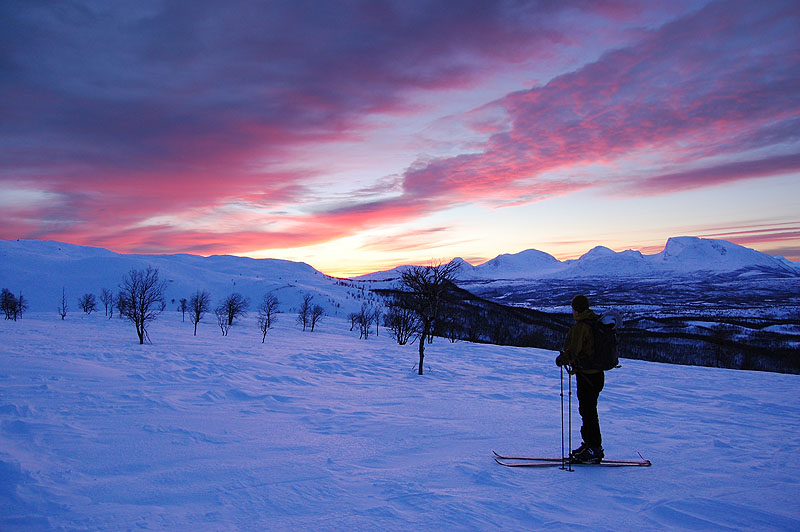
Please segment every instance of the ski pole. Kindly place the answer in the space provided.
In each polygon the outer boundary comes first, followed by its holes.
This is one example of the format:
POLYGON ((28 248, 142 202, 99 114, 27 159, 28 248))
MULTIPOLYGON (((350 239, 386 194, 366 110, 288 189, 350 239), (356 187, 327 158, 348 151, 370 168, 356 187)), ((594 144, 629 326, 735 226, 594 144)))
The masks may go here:
MULTIPOLYGON (((568 400, 569 406, 568 410, 569 428, 569 448, 571 453, 572 445, 572 432, 571 411, 572 413, 571 405, 572 389, 571 391, 572 372, 568 370, 568 380, 569 396, 568 400)), ((569 462, 569 467, 568 471, 573 471, 572 466, 572 461, 571 456, 569 462)))
POLYGON ((560 367, 561 377, 561 384, 560 382, 561 390, 560 394, 561 400, 561 448, 562 462, 561 469, 566 469, 565 457, 564 446, 564 405, 563 382, 563 366, 560 367))

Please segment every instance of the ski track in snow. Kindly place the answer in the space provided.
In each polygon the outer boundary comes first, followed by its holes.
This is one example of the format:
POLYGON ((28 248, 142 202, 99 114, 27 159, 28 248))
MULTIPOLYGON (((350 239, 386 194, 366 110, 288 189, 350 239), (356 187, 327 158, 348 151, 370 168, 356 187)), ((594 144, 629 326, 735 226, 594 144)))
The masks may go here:
MULTIPOLYGON (((282 315, 263 346, 251 316, 223 338, 216 327, 202 321, 194 338, 191 324, 168 312, 151 326, 152 345, 138 346, 132 326, 120 320, 71 313, 65 322, 51 314, 29 314, 18 322, 0 321, 0 530, 476 530, 800 530, 797 479, 800 475, 798 376, 679 366, 624 360, 622 368, 609 372, 599 408, 608 458, 635 459, 637 450, 654 463, 649 469, 584 468, 577 471, 508 469, 495 465, 491 451, 545 455, 560 454, 559 377, 552 351, 437 341, 426 349, 426 376, 415 374, 416 346, 397 346, 384 331, 366 341, 357 339, 343 320, 329 318, 313 333, 299 331, 291 315, 282 315)), ((579 444, 577 399, 573 394, 573 446, 579 444)))

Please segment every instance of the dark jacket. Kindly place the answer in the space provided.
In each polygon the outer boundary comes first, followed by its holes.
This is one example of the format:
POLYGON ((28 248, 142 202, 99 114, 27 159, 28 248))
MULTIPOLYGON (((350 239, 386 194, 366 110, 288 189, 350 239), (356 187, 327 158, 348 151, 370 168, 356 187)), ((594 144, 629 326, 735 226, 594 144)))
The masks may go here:
POLYGON ((589 369, 584 369, 581 367, 595 355, 594 338, 589 321, 598 320, 598 315, 589 308, 575 316, 576 323, 569 329, 565 341, 563 351, 568 362, 574 369, 586 374, 602 372, 601 370, 589 369))

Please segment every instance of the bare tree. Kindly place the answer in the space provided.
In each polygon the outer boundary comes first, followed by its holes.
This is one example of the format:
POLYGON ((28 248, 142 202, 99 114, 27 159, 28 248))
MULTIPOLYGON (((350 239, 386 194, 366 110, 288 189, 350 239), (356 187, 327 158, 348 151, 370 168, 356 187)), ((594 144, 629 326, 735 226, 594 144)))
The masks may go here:
POLYGON ((399 345, 406 345, 418 328, 418 323, 417 314, 407 305, 402 303, 403 296, 399 295, 391 298, 387 303, 387 311, 384 318, 384 326, 389 329, 393 338, 397 341, 399 345))
POLYGON ((311 311, 311 331, 313 332, 318 322, 322 319, 325 314, 323 307, 319 305, 314 305, 311 311))
POLYGON ((115 296, 112 291, 109 297, 108 314, 108 318, 111 319, 114 317, 114 310, 118 303, 117 298, 119 296, 115 296))
POLYGON ((148 325, 164 310, 164 299, 165 283, 159 280, 158 269, 148 266, 146 270, 140 270, 132 269, 123 280, 120 289, 125 298, 125 302, 123 315, 135 325, 140 344, 144 343, 145 339, 149 340, 147 329, 148 325))
POLYGON ((303 328, 303 331, 306 331, 307 326, 311 323, 312 307, 311 303, 313 299, 312 295, 307 293, 303 296, 303 300, 299 309, 297 317, 297 323, 302 324, 303 328))
POLYGON ((201 320, 205 314, 210 308, 210 294, 206 291, 202 291, 197 290, 191 297, 188 304, 188 309, 190 313, 190 320, 194 327, 194 336, 196 336, 197 330, 197 325, 201 320))
POLYGON ((267 293, 258 308, 257 321, 259 328, 262 333, 262 343, 264 343, 267 332, 274 324, 278 310, 278 299, 271 293, 267 293))
POLYGON ((371 327, 375 316, 374 311, 371 305, 365 302, 362 305, 359 315, 360 334, 360 338, 367 339, 371 331, 371 327))
POLYGON ((371 331, 371 328, 375 315, 373 308, 369 303, 363 301, 360 311, 354 314, 352 319, 359 326, 360 338, 367 339, 371 331))
POLYGON ((445 316, 440 320, 442 325, 440 330, 443 334, 451 343, 455 343, 463 334, 463 324, 466 319, 460 312, 459 314, 445 316))
POLYGON ((9 289, 3 288, 0 294, 0 309, 5 315, 5 320, 17 320, 18 312, 18 301, 16 297, 9 289))
POLYGON ((179 301, 179 305, 178 310, 182 311, 182 322, 185 322, 185 314, 188 308, 187 298, 181 298, 179 301))
POLYGON ((24 298, 21 291, 17 300, 17 312, 20 319, 21 319, 24 312, 28 310, 28 304, 27 299, 24 298))
POLYGON ((114 297, 112 291, 106 288, 102 288, 100 297, 100 301, 103 303, 106 317, 109 313, 110 308, 113 315, 113 303, 114 297))
POLYGON ((97 307, 96 299, 94 294, 90 293, 87 293, 79 298, 78 303, 79 307, 87 314, 91 314, 91 312, 95 311, 97 307))
POLYGON ((232 325, 229 323, 227 310, 224 305, 219 305, 214 309, 214 313, 223 336, 227 336, 230 329, 232 325))
POLYGON ((425 340, 431 341, 436 323, 440 316, 441 309, 446 295, 447 288, 452 284, 458 267, 457 263, 451 262, 447 264, 433 264, 426 266, 413 266, 402 273, 400 284, 406 293, 405 301, 417 315, 419 326, 417 336, 419 351, 419 375, 423 375, 424 349, 425 340))
POLYGON ((359 314, 360 313, 355 313, 350 313, 348 314, 348 318, 351 322, 351 326, 350 331, 352 332, 356 325, 359 324, 360 315, 359 314))
POLYGON ((61 303, 58 309, 59 314, 62 320, 64 320, 66 316, 69 309, 67 302, 67 299, 65 293, 65 289, 66 288, 62 287, 62 296, 61 303))
POLYGON ((124 318, 125 316, 126 309, 128 305, 128 301, 124 292, 120 290, 117 295, 116 300, 116 305, 118 312, 119 318, 124 318))
POLYGON ((232 326, 235 319, 246 315, 246 312, 249 307, 249 302, 245 297, 238 293, 233 293, 223 300, 221 305, 224 309, 227 317, 227 323, 229 327, 232 326))

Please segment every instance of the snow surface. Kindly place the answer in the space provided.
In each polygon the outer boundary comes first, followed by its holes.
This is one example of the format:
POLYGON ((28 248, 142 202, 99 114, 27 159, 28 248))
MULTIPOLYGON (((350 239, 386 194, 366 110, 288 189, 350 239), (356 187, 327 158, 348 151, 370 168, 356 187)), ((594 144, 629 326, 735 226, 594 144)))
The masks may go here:
POLYGON ((166 297, 169 309, 174 311, 180 298, 189 298, 196 290, 207 290, 212 298, 212 307, 235 291, 250 299, 251 309, 255 309, 266 293, 271 292, 279 299, 281 310, 286 311, 298 305, 304 294, 309 293, 315 297, 313 303, 323 306, 327 314, 344 316, 358 309, 361 304, 353 294, 354 288, 342 285, 341 281, 323 274, 307 264, 277 259, 255 259, 235 256, 151 255, 119 254, 103 249, 46 241, 0 241, 0 288, 7 288, 17 295, 21 293, 28 303, 31 311, 55 311, 61 302, 62 287, 66 294, 68 304, 73 311, 78 310, 77 299, 85 293, 95 293, 102 312, 99 296, 104 287, 116 294, 125 275, 132 269, 144 269, 151 266, 159 269, 160 279, 166 282, 166 297))
MULTIPOLYGON (((427 375, 414 373, 416 346, 398 346, 385 333, 360 341, 343 319, 328 318, 315 333, 301 333, 291 315, 283 315, 262 345, 252 315, 223 338, 211 322, 201 322, 197 338, 175 312, 165 313, 151 328, 152 345, 138 346, 132 325, 115 318, 71 313, 65 322, 49 312, 27 314, 20 322, 0 321, 0 530, 211 530, 574 530, 578 531, 673 530, 799 530, 800 410, 797 400, 798 376, 670 365, 624 360, 622 368, 609 372, 599 406, 607 457, 633 459, 638 451, 654 462, 651 468, 585 468, 574 471, 505 469, 493 462, 491 451, 552 455, 560 454, 559 377, 552 351, 437 341, 426 350, 427 375)), ((578 410, 573 396, 574 445, 578 443, 578 410)))

